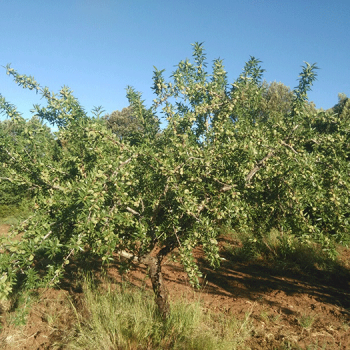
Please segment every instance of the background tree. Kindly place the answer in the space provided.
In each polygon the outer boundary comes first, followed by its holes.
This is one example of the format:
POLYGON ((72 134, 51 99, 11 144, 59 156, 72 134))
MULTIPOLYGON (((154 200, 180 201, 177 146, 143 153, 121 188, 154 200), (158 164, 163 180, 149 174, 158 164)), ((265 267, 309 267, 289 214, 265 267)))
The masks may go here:
POLYGON ((331 109, 332 111, 333 112, 339 115, 341 115, 343 114, 344 116, 349 113, 350 105, 349 99, 345 94, 341 93, 338 96, 338 103, 331 109))
POLYGON ((265 90, 263 94, 262 106, 263 114, 263 118, 272 117, 282 115, 291 114, 291 107, 293 99, 293 92, 287 86, 282 83, 278 82, 273 82, 269 84, 264 83, 265 90))
POLYGON ((128 141, 132 144, 135 144, 141 141, 146 132, 145 127, 142 122, 134 112, 132 106, 128 106, 130 107, 123 108, 121 112, 117 110, 111 113, 104 116, 108 128, 111 129, 112 133, 116 135, 120 141, 128 141))

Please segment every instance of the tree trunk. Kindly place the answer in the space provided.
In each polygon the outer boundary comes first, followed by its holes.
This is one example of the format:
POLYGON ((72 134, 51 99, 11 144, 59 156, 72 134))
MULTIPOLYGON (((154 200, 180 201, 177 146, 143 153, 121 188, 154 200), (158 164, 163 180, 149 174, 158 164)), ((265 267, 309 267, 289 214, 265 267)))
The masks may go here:
POLYGON ((161 317, 165 320, 169 316, 170 310, 170 306, 168 298, 168 292, 164 283, 164 282, 161 270, 162 255, 157 255, 156 257, 148 256, 144 257, 141 262, 148 266, 153 290, 155 294, 155 301, 158 307, 161 317))
POLYGON ((164 282, 163 277, 161 270, 162 265, 161 264, 163 259, 168 253, 174 249, 175 245, 173 244, 169 244, 161 249, 155 257, 150 253, 142 257, 137 257, 132 254, 125 251, 119 251, 119 253, 122 257, 136 261, 137 261, 148 266, 152 285, 153 290, 155 294, 155 301, 161 316, 165 320, 169 316, 170 312, 170 306, 168 298, 168 292, 164 282))

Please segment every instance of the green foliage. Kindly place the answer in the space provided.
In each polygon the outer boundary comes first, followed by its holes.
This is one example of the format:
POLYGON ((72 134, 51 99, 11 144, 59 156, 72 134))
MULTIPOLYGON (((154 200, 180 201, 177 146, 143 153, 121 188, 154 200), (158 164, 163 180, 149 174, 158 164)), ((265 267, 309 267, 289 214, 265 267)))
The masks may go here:
MULTIPOLYGON (((202 245, 208 260, 214 268, 220 265, 217 243, 220 227, 230 225, 238 232, 251 232, 258 240, 273 229, 292 234, 304 243, 319 242, 325 251, 332 253, 334 242, 347 242, 349 238, 349 124, 349 115, 345 106, 340 114, 316 111, 307 101, 307 93, 316 77, 316 66, 306 63, 301 74, 298 87, 291 93, 282 86, 268 86, 261 82, 263 70, 258 59, 251 57, 240 76, 229 88, 226 72, 221 60, 214 60, 211 75, 207 71, 206 57, 202 44, 195 43, 193 51, 193 64, 188 60, 179 62, 168 83, 164 78, 162 70, 155 69, 153 90, 156 96, 151 107, 146 108, 141 95, 129 86, 127 94, 137 130, 127 130, 128 122, 124 121, 122 134, 109 127, 98 117, 90 119, 68 89, 63 87, 58 96, 41 87, 33 78, 20 75, 8 66, 7 71, 19 85, 37 90, 46 100, 48 107, 35 106, 34 115, 59 127, 55 139, 43 127, 23 132, 27 136, 15 141, 6 137, 0 139, 9 180, 17 186, 24 184, 35 201, 35 213, 13 233, 23 232, 21 240, 3 239, 1 245, 0 272, 4 278, 0 287, 5 296, 14 285, 31 286, 58 282, 67 264, 84 256, 99 257, 107 264, 115 253, 127 252, 140 259, 150 253, 161 259, 175 248, 179 249, 181 261, 193 284, 198 285, 199 271, 192 253, 195 246, 202 245), (166 128, 160 132, 158 114, 168 119, 166 128)), ((11 118, 11 122, 22 127, 25 123, 13 107, 2 98, 0 108, 11 118)), ((120 113, 117 119, 130 117, 120 113)))
POLYGON ((20 204, 23 199, 29 197, 29 184, 23 179, 17 182, 14 177, 18 173, 23 172, 22 165, 18 163, 18 157, 25 158, 36 163, 37 157, 41 157, 41 152, 45 152, 46 145, 50 140, 50 133, 49 128, 45 126, 35 117, 28 121, 26 121, 18 115, 15 119, 0 121, 0 205, 4 206, 20 204), (35 138, 35 147, 33 141, 35 138))
POLYGON ((293 98, 293 92, 288 87, 281 83, 273 82, 269 85, 265 83, 266 86, 264 86, 265 90, 263 93, 263 97, 261 105, 262 119, 263 117, 266 123, 269 120, 274 119, 283 118, 283 116, 291 114, 291 109, 293 98))
MULTIPOLYGON (((14 118, 5 120, 0 123, 0 217, 2 222, 7 223, 12 223, 28 215, 32 209, 32 200, 36 193, 32 187, 32 182, 30 178, 38 176, 38 165, 41 161, 45 153, 49 151, 52 146, 54 139, 49 128, 42 123, 36 116, 26 122, 18 113, 14 118)), ((6 103, 3 98, 4 104, 6 108, 6 103)))
POLYGON ((0 205, 0 224, 16 225, 30 216, 33 210, 34 203, 33 201, 26 198, 21 201, 15 204, 7 205, 0 205))
POLYGON ((134 107, 130 106, 120 111, 115 111, 108 115, 108 114, 104 116, 107 126, 118 139, 124 142, 128 141, 132 145, 142 143, 144 138, 148 136, 152 138, 159 132, 159 122, 157 117, 153 114, 151 110, 146 110, 141 101, 137 100, 138 96, 132 88, 128 88, 128 97, 134 102, 134 107), (136 108, 137 112, 133 112, 136 108))
POLYGON ((316 321, 317 317, 316 315, 302 314, 298 319, 298 321, 301 327, 306 329, 310 329, 315 321, 316 321))
POLYGON ((330 257, 326 250, 324 252, 319 244, 301 242, 298 238, 291 234, 286 233, 282 234, 276 230, 272 230, 260 238, 255 237, 252 233, 241 234, 235 233, 229 233, 235 238, 236 244, 225 244, 226 260, 242 263, 242 262, 258 260, 267 263, 277 270, 288 270, 297 273, 320 274, 324 280, 332 279, 337 280, 346 280, 348 275, 347 270, 343 263, 338 258, 330 257))
POLYGON ((348 97, 344 94, 343 95, 342 93, 338 95, 338 103, 332 108, 332 112, 333 112, 339 116, 343 117, 341 118, 346 118, 347 115, 347 118, 350 112, 350 101, 348 97))
POLYGON ((104 118, 107 124, 107 127, 111 129, 113 134, 114 134, 118 137, 120 141, 126 140, 130 140, 131 144, 136 142, 135 138, 138 139, 138 136, 142 134, 143 130, 140 122, 134 117, 132 112, 132 108, 130 107, 125 108, 121 111, 115 111, 110 114, 105 115, 104 118))
POLYGON ((261 82, 262 77, 265 70, 258 65, 262 62, 253 56, 250 56, 250 60, 246 63, 243 72, 237 80, 238 83, 243 83, 241 82, 247 83, 245 82, 250 81, 254 84, 258 86, 261 82))
POLYGON ((316 63, 312 64, 305 62, 305 65, 302 67, 303 69, 299 76, 300 77, 298 86, 295 88, 294 93, 293 110, 293 114, 298 114, 302 112, 305 103, 308 99, 307 92, 311 90, 311 87, 316 79, 317 75, 316 70, 317 68, 316 63))
POLYGON ((14 325, 15 326, 23 326, 27 323, 27 319, 30 311, 31 306, 35 301, 36 297, 29 292, 25 292, 24 294, 20 295, 14 306, 15 310, 10 316, 8 321, 9 323, 14 325))

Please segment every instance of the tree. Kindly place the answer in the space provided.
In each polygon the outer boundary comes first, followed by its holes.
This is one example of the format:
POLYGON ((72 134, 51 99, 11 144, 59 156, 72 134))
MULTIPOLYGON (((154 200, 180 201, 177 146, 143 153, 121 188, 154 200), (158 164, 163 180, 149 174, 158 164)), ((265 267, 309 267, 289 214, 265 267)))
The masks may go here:
POLYGON ((266 85, 265 90, 263 94, 263 102, 262 106, 264 118, 276 116, 287 115, 291 113, 291 107, 293 99, 293 93, 290 88, 286 86, 282 83, 273 82, 266 85))
MULTIPOLYGON (((121 112, 117 110, 111 113, 104 116, 108 128, 118 137, 120 141, 128 141, 132 144, 136 144, 142 142, 144 136, 147 132, 151 132, 152 135, 155 135, 159 130, 159 122, 157 118, 153 115, 152 111, 147 111, 142 105, 143 112, 148 113, 150 119, 146 121, 144 120, 144 116, 140 114, 140 110, 136 114, 133 109, 139 108, 138 106, 130 107, 123 108, 121 112), (150 128, 147 131, 147 125, 150 128)), ((130 87, 127 93, 135 93, 130 87)))
POLYGON ((142 128, 141 125, 136 118, 132 115, 132 109, 129 105, 129 107, 123 108, 121 112, 117 110, 109 114, 105 114, 104 119, 106 120, 107 126, 111 129, 113 133, 117 135, 121 141, 128 137, 132 136, 133 134, 142 132, 142 128))
POLYGON ((332 112, 336 113, 336 114, 340 115, 344 114, 344 115, 349 113, 350 105, 349 99, 345 94, 341 93, 338 96, 338 103, 332 108, 332 112))
MULTIPOLYGON (((265 107, 269 92, 261 80, 263 71, 259 65, 260 61, 253 57, 246 63, 243 72, 229 89, 225 70, 221 60, 214 60, 211 75, 206 70, 207 65, 203 45, 196 42, 193 46, 193 64, 188 60, 180 62, 171 76, 172 82, 165 82, 162 70, 154 69, 153 90, 156 95, 153 105, 147 109, 140 93, 129 87, 127 93, 133 116, 143 128, 142 139, 117 135, 98 120, 89 118, 67 87, 61 90, 59 99, 28 77, 21 76, 11 68, 6 69, 20 85, 38 90, 48 102, 48 108, 36 107, 35 114, 59 126, 56 145, 36 165, 16 155, 10 169, 14 169, 14 182, 24 178, 35 191, 35 214, 17 230, 25 229, 21 241, 3 240, 1 245, 0 270, 2 274, 0 282, 0 293, 6 297, 21 277, 23 287, 29 287, 58 283, 67 264, 84 256, 99 257, 106 264, 116 254, 127 257, 129 263, 140 262, 148 265, 158 308, 165 319, 169 312, 167 293, 162 276, 162 264, 164 257, 172 251, 178 249, 182 263, 193 285, 198 285, 199 270, 193 255, 193 248, 201 244, 211 266, 218 267, 220 263, 217 239, 221 226, 228 225, 240 231, 252 230, 258 239, 274 226, 282 232, 291 232, 304 242, 318 241, 327 249, 331 247, 330 242, 343 239, 348 233, 346 222, 349 211, 345 206, 346 196, 339 191, 333 191, 335 207, 341 209, 334 219, 325 213, 329 182, 322 182, 325 162, 333 150, 340 158, 335 163, 342 175, 343 189, 349 186, 346 164, 345 133, 341 144, 334 144, 315 131, 314 125, 322 117, 308 110, 306 94, 316 77, 314 65, 305 64, 298 85, 282 109, 265 107), (169 122, 165 129, 159 132, 159 113, 169 122), (345 230, 334 235, 332 227, 345 230), (27 171, 27 167, 34 171, 35 177, 27 171), (325 146, 328 153, 321 156, 325 146), (19 163, 23 164, 22 168, 15 168, 19 163)), ((3 102, 0 106, 10 117, 13 111, 3 102)), ((348 127, 342 123, 339 135, 348 127)), ((334 182, 336 174, 332 173, 329 178, 334 182)))

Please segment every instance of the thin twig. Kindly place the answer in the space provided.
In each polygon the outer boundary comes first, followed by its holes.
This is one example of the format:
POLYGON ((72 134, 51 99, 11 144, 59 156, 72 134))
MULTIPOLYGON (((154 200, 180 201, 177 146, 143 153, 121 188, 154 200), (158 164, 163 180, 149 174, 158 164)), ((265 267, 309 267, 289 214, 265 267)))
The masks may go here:
POLYGON ((282 144, 287 147, 291 149, 295 154, 299 154, 298 153, 292 146, 288 144, 283 141, 281 141, 281 145, 282 144))

